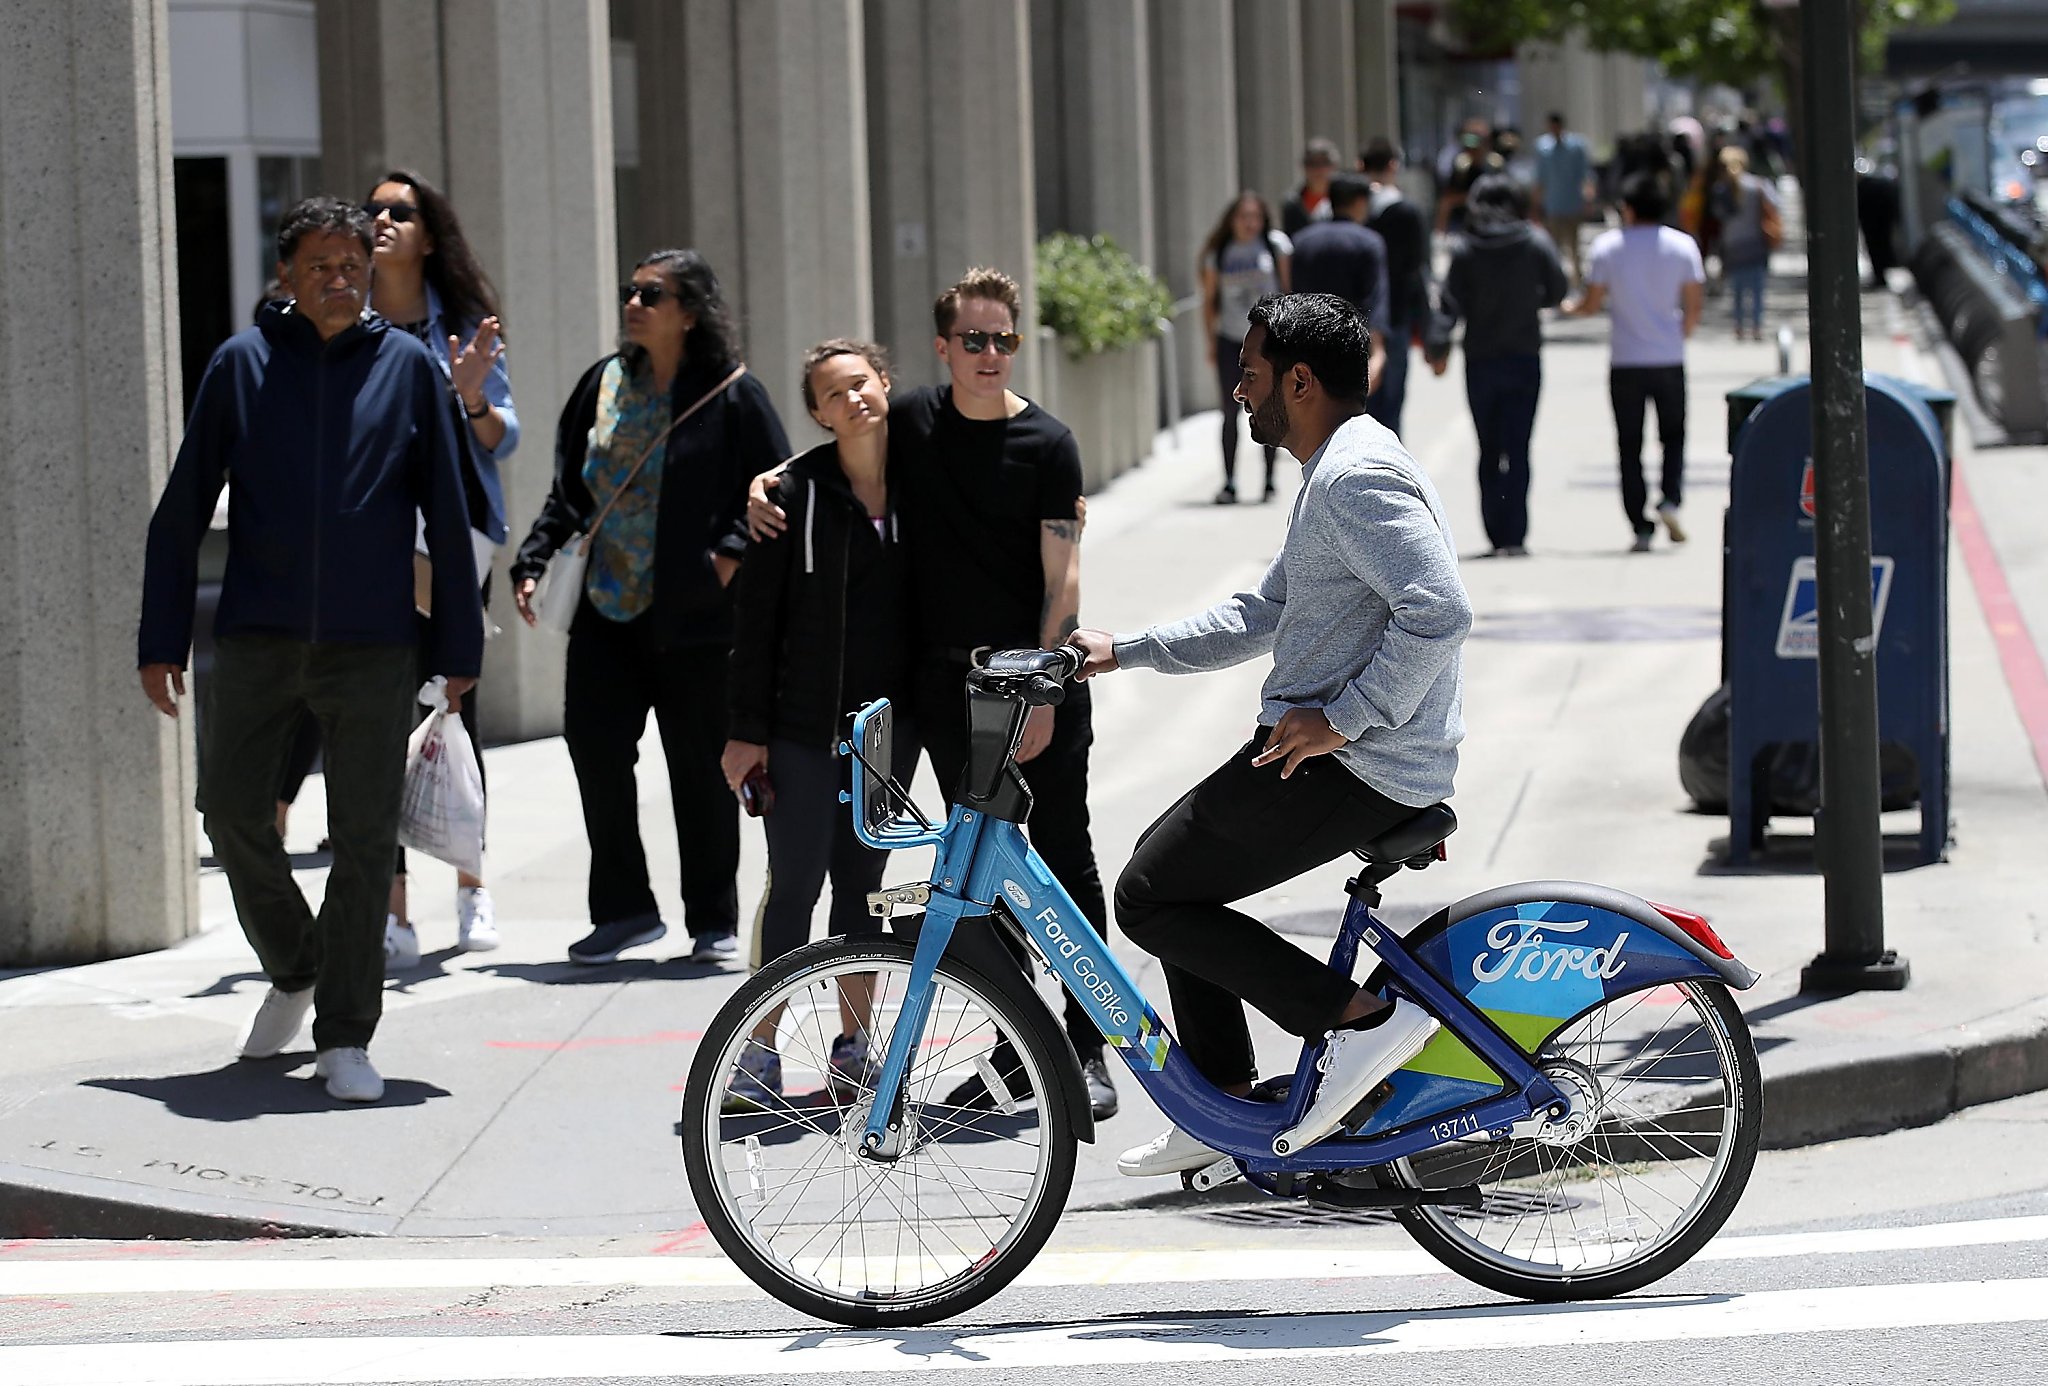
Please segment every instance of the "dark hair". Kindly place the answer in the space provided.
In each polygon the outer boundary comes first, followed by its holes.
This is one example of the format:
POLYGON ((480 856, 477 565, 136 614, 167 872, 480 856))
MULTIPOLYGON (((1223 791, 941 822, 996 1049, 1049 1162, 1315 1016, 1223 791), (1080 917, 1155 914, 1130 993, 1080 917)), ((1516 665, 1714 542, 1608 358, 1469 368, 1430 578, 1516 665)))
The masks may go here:
POLYGON ((1320 136, 1308 140, 1302 156, 1302 163, 1306 165, 1312 162, 1327 162, 1333 166, 1339 163, 1340 157, 1338 148, 1334 141, 1320 136))
POLYGON ((1370 183, 1360 175, 1353 173, 1339 173, 1332 178, 1328 193, 1331 212, 1340 215, 1345 214, 1345 210, 1360 202, 1369 200, 1372 192, 1370 183))
MULTIPOLYGON (((729 370, 741 361, 738 330, 724 299, 715 275, 701 254, 693 249, 670 249, 654 250, 635 265, 635 270, 652 267, 660 272, 665 286, 676 295, 680 307, 696 315, 696 322, 685 335, 684 350, 688 362, 707 365, 716 370, 729 370)), ((636 370, 645 352, 628 342, 621 347, 621 353, 636 370)))
POLYGON ((1518 180, 1504 173, 1488 173, 1475 180, 1468 194, 1466 204, 1469 223, 1477 230, 1494 230, 1528 218, 1530 208, 1530 198, 1527 188, 1518 180))
POLYGON ((495 291, 465 237, 451 201, 440 189, 417 173, 396 168, 383 175, 371 188, 393 182, 412 188, 432 249, 423 262, 423 274, 441 301, 443 313, 452 330, 472 330, 486 316, 499 316, 495 291))
POLYGON ((1250 311, 1249 324, 1265 330, 1260 354, 1281 374, 1303 363, 1332 398, 1349 404, 1363 404, 1368 392, 1370 343, 1365 316, 1354 304, 1332 294, 1296 294, 1264 296, 1250 311))
POLYGON ((1385 172, 1394 162, 1406 162, 1400 145, 1385 136, 1373 138, 1365 147, 1360 156, 1360 168, 1368 174, 1385 172))
POLYGON ((374 249, 374 233, 371 220, 359 207, 329 196, 315 196, 301 201, 286 212, 279 225, 276 239, 277 259, 289 265, 301 240, 312 232, 329 232, 354 235, 368 255, 374 249))
POLYGON ((1661 179, 1654 172, 1644 171, 1631 175, 1623 185, 1622 201, 1633 212, 1638 223, 1653 224, 1661 223, 1669 208, 1669 197, 1661 179))
POLYGON ((965 298, 976 298, 1002 305, 1008 309, 1016 329, 1023 332, 1021 288, 1010 276, 993 267, 975 267, 969 269, 957 282, 939 295, 934 304, 934 322, 937 336, 949 336, 956 318, 960 301, 965 298))
POLYGON ((1274 229, 1274 220, 1270 204, 1255 190, 1245 189, 1239 193, 1227 204, 1213 230, 1203 244, 1200 259, 1205 260, 1213 256, 1220 256, 1221 250, 1235 239, 1233 224, 1238 207, 1248 199, 1257 205, 1261 215, 1260 241, 1270 244, 1274 229))
POLYGON ((885 380, 891 376, 892 371, 886 350, 876 343, 850 338, 832 338, 819 342, 806 352, 801 367, 801 393, 806 409, 814 412, 819 408, 812 382, 814 369, 825 361, 838 356, 854 356, 862 358, 885 380))

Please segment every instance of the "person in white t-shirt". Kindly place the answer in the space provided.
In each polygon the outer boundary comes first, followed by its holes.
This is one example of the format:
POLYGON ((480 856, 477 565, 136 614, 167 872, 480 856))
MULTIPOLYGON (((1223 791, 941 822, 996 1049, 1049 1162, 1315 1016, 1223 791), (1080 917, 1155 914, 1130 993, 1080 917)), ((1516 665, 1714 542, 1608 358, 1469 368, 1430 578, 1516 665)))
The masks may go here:
POLYGON ((1646 405, 1655 407, 1662 455, 1661 496, 1656 512, 1673 543, 1687 538, 1680 520, 1686 415, 1685 344, 1700 319, 1705 270, 1696 243, 1687 234, 1662 224, 1669 198, 1654 175, 1639 172, 1623 188, 1623 227, 1600 234, 1588 254, 1585 296, 1561 308, 1566 315, 1592 316, 1606 309, 1611 316, 1610 394, 1615 418, 1624 509, 1634 533, 1633 551, 1648 552, 1656 525, 1646 516, 1647 490, 1642 465, 1646 405))

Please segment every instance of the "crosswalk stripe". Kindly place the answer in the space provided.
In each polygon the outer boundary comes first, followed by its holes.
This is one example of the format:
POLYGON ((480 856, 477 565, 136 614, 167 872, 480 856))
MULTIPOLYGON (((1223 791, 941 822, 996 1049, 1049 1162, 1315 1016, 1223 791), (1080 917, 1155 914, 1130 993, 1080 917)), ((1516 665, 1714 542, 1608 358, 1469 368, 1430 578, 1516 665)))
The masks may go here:
MULTIPOLYGON (((637 1286, 681 1291, 744 1288, 751 1284, 730 1260, 715 1256, 535 1258, 368 1258, 341 1260, 152 1258, 144 1261, 0 1259, 0 1297, 106 1294, 249 1293, 327 1292, 370 1289, 461 1290, 488 1288, 637 1286)), ((1438 1273, 1441 1265, 1419 1249, 1232 1248, 1176 1251, 1082 1251, 1042 1253, 1019 1279, 1023 1285, 1052 1286, 1387 1278, 1438 1273)), ((1710 1262, 2000 1245, 2048 1240, 2048 1215, 1904 1227, 1720 1238, 1703 1249, 1695 1259, 1710 1262)))
POLYGON ((681 1379, 750 1376, 848 1376, 921 1370, 1023 1370, 1067 1367, 1078 1360, 1102 1367, 1249 1361, 1273 1357, 1362 1358, 1630 1343, 1688 1341, 2048 1321, 2048 1278, 1766 1291, 1747 1295, 1640 1299, 1596 1306, 1511 1305, 1448 1311, 1247 1317, 1191 1321, 1118 1319, 1041 1328, 741 1335, 617 1335, 267 1339, 226 1342, 184 1341, 0 1348, 0 1381, 23 1386, 325 1386, 331 1383, 470 1383, 646 1377, 681 1379))

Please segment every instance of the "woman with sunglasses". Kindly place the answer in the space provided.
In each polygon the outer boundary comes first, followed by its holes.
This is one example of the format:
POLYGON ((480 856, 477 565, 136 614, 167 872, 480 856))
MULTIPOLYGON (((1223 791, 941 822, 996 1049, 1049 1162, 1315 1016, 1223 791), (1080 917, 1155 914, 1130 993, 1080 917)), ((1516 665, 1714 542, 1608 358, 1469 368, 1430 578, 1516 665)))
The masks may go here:
POLYGON ((720 767, 727 721, 727 662, 733 631, 732 579, 745 545, 742 523, 749 479, 789 456, 787 437, 766 391, 740 362, 736 330, 709 265, 693 250, 660 250, 642 260, 620 292, 625 325, 621 349, 589 368, 570 396, 558 427, 555 481, 549 498, 509 570, 518 608, 530 625, 537 582, 552 555, 595 522, 581 600, 570 631, 564 705, 565 737, 577 776, 591 855, 588 898, 592 931, 568 949, 572 961, 596 966, 665 935, 640 836, 635 761, 649 712, 659 720, 680 847, 682 903, 695 962, 720 962, 737 955, 738 809, 720 767))
MULTIPOLYGON (((730 666, 730 736, 722 757, 726 782, 750 812, 763 817, 769 857, 769 888, 758 913, 754 965, 762 967, 807 942, 817 898, 829 876, 832 889, 829 931, 834 936, 881 932, 865 900, 880 885, 887 855, 861 844, 838 794, 847 784, 846 762, 834 753, 848 711, 883 696, 901 709, 911 690, 913 667, 909 575, 898 512, 897 473, 889 458, 889 365, 883 350, 870 343, 835 337, 812 347, 803 360, 802 394, 812 419, 832 437, 789 462, 777 485, 780 503, 792 521, 787 532, 752 546, 736 580, 737 621, 730 666)), ((840 1032, 820 1059, 840 1101, 857 1091, 866 1073, 870 985, 864 975, 847 979, 840 1000, 840 1032)), ((728 1087, 728 1107, 769 1106, 783 1091, 773 1015, 757 1031, 728 1087)), ((914 774, 919 747, 907 718, 898 718, 888 772, 906 784, 914 774)))
MULTIPOLYGON (((466 240, 451 202, 437 187, 413 172, 393 169, 378 182, 363 205, 375 228, 371 308, 398 328, 419 338, 439 363, 466 432, 461 453, 479 583, 488 606, 490 565, 495 551, 508 537, 500 467, 517 448, 521 431, 512 398, 494 291, 466 240)), ((457 872, 458 948, 486 952, 500 945, 492 901, 481 875, 457 872)), ((402 969, 418 964, 421 949, 408 910, 406 860, 402 850, 393 882, 385 938, 387 968, 402 969)), ((460 717, 473 743, 478 745, 477 697, 473 691, 463 702, 460 717)), ((421 651, 432 649, 432 617, 419 616, 421 651)))

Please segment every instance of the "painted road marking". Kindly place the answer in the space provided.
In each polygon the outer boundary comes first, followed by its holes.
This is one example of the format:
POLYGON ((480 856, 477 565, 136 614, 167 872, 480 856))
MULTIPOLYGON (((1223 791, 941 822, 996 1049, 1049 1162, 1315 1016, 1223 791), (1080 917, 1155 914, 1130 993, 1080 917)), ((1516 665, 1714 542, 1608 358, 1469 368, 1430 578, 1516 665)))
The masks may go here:
MULTIPOLYGON (((153 1258, 143 1261, 0 1259, 0 1298, 108 1294, 253 1293, 630 1286, 683 1290, 745 1288, 752 1283, 724 1257, 667 1255, 632 1257, 381 1259, 322 1260, 153 1258)), ((1446 1273, 1440 1264, 1419 1249, 1329 1250, 1278 1248, 1236 1248, 1219 1250, 1050 1252, 1043 1254, 1018 1278, 1021 1285, 1062 1286, 1132 1283, 1199 1283, 1381 1278, 1446 1273)), ((1700 1263, 2048 1242, 2048 1215, 1904 1227, 1719 1238, 1693 1258, 1700 1263)))
POLYGON ((765 1335, 615 1335, 300 1338, 218 1342, 184 1341, 0 1348, 0 1381, 23 1386, 319 1386, 329 1383, 501 1382, 636 1377, 698 1379, 749 1376, 846 1376, 926 1370, 1023 1370, 1090 1365, 1131 1367, 1303 1357, 1372 1359, 1407 1355, 1731 1339, 2048 1321, 2048 1278, 1768 1291, 1744 1295, 1677 1296, 1587 1305, 1508 1305, 1445 1311, 1247 1317, 1195 1320, 1119 1319, 1026 1329, 861 1332, 845 1330, 765 1335))

